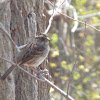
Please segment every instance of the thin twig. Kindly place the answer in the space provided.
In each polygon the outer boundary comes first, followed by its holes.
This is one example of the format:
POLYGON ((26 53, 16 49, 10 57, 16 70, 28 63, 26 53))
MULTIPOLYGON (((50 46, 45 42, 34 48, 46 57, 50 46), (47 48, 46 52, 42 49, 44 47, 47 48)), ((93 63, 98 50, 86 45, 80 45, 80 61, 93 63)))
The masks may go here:
POLYGON ((69 89, 71 81, 73 74, 75 66, 76 68, 76 63, 77 61, 76 59, 72 68, 72 71, 71 71, 68 83, 67 90, 67 94, 69 94, 69 89))
POLYGON ((25 70, 15 63, 11 61, 8 60, 8 59, 1 57, 0 58, 1 59, 5 61, 10 63, 18 68, 33 78, 38 80, 42 82, 46 82, 48 84, 52 87, 62 95, 69 100, 75 100, 69 95, 68 95, 63 91, 51 82, 43 76, 42 75, 40 72, 39 77, 42 79, 40 79, 35 76, 34 76, 25 70))
POLYGON ((53 18, 55 15, 56 14, 55 9, 55 4, 53 7, 53 13, 49 20, 49 23, 46 30, 45 30, 44 34, 47 34, 51 26, 53 19, 53 18))
POLYGON ((86 39, 86 26, 87 28, 86 23, 85 21, 85 27, 84 34, 83 38, 84 36, 84 43, 86 39))
POLYGON ((22 45, 18 47, 20 50, 26 47, 27 45, 28 44, 23 44, 25 45, 22 45))
MULTIPOLYGON (((100 23, 97 23, 95 24, 90 25, 96 27, 100 26, 100 23)), ((76 31, 84 30, 84 27, 80 27, 76 29, 78 30, 76 31)), ((86 27, 89 28, 89 26, 86 27)), ((91 34, 91 33, 90 32, 90 34, 91 34)))
POLYGON ((66 0, 64 0, 60 5, 58 8, 59 8, 64 4, 66 0))

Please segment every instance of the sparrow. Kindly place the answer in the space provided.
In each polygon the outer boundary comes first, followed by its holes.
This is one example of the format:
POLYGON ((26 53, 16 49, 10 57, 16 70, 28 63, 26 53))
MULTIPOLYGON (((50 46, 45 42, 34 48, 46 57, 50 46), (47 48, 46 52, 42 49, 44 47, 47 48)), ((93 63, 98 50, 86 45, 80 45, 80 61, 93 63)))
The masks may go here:
MULTIPOLYGON (((19 66, 23 65, 33 68, 38 68, 39 65, 45 60, 48 55, 50 49, 49 44, 50 39, 48 37, 46 34, 41 34, 41 35, 34 37, 36 38, 32 40, 34 41, 31 41, 28 45, 27 43, 26 47, 25 47, 20 51, 22 52, 19 52, 16 58, 16 62, 19 66)), ((1 80, 5 80, 9 74, 13 71, 13 69, 17 68, 16 67, 12 65, 4 74, 1 78, 3 79, 1 80)))

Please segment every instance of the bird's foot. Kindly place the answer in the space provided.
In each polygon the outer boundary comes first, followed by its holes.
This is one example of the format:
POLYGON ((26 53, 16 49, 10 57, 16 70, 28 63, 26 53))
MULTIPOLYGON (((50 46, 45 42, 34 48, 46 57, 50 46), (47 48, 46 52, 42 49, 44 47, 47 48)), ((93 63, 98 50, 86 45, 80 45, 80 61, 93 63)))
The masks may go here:
POLYGON ((35 69, 34 66, 32 69, 38 78, 40 78, 41 70, 42 69, 37 68, 39 69, 35 69))

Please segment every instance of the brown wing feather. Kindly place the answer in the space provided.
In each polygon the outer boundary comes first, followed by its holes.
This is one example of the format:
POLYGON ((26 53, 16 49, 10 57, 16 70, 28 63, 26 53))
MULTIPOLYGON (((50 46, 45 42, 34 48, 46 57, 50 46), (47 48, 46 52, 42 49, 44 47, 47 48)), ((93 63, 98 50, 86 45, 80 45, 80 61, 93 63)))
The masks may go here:
POLYGON ((22 60, 21 64, 27 63, 29 60, 34 59, 37 57, 42 55, 45 48, 42 46, 38 46, 34 44, 30 44, 30 46, 26 49, 26 53, 24 50, 25 53, 22 58, 22 60))

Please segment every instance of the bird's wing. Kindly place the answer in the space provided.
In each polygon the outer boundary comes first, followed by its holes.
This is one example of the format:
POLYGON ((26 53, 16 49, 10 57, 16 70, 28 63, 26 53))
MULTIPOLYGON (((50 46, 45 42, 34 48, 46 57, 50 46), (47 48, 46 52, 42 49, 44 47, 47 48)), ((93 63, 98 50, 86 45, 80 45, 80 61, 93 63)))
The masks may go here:
POLYGON ((34 59, 39 56, 42 56, 44 49, 44 47, 42 46, 38 46, 35 44, 29 44, 31 45, 27 47, 29 48, 24 49, 21 60, 21 64, 23 64, 32 59, 34 59))

